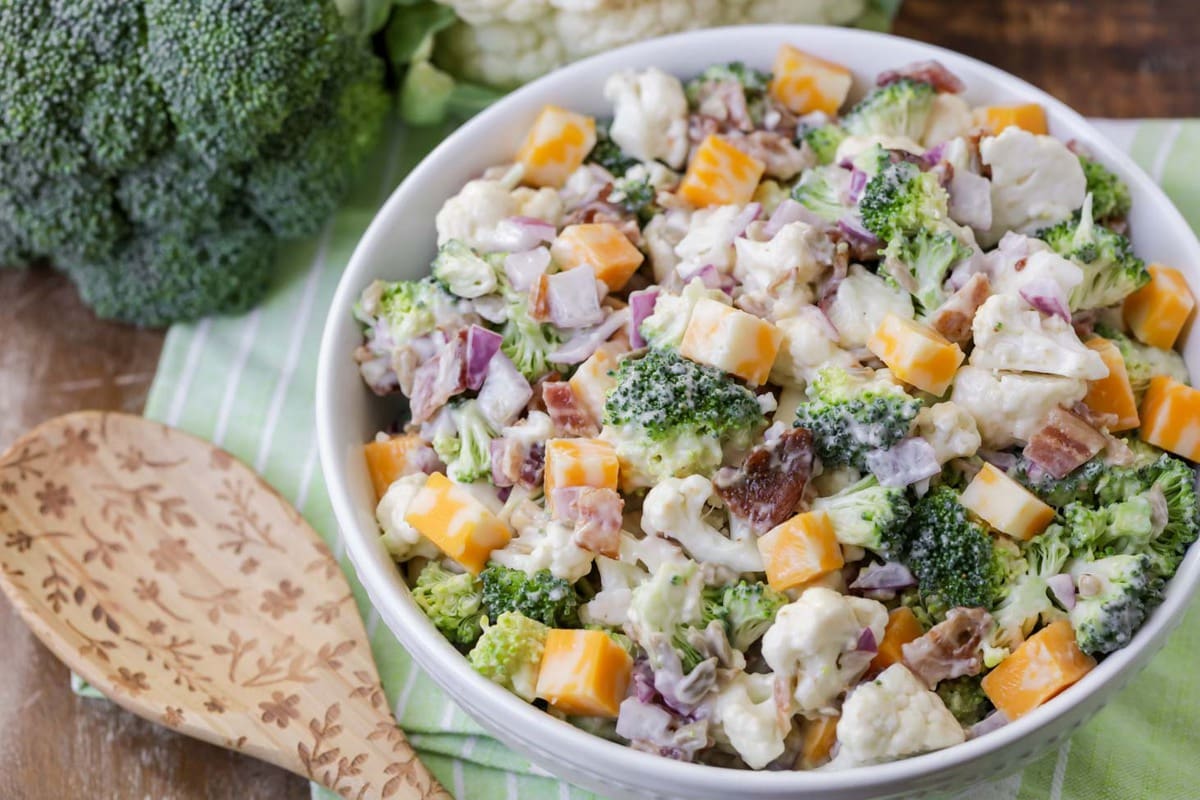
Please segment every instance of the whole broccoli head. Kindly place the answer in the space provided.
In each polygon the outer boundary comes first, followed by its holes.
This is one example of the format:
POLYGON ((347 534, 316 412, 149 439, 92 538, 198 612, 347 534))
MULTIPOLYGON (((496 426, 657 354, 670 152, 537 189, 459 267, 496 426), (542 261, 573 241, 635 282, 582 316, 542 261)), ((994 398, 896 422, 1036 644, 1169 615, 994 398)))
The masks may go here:
POLYGON ((779 609, 788 603, 787 596, 771 588, 766 583, 743 581, 723 587, 708 587, 704 592, 703 622, 718 620, 724 625, 730 644, 738 650, 745 651, 759 639, 772 624, 779 609))
POLYGON ((1068 614, 1080 649, 1092 656, 1107 654, 1127 645, 1159 598, 1160 581, 1155 577, 1148 558, 1143 555, 1113 555, 1093 561, 1077 562, 1070 567, 1077 584, 1076 604, 1068 614))
POLYGON ((904 561, 917 578, 921 597, 927 607, 938 609, 961 607, 992 607, 1022 562, 1015 548, 999 537, 992 536, 984 526, 972 520, 960 502, 958 492, 948 487, 940 486, 933 489, 915 504, 906 529, 907 545, 904 561))
POLYGON ((1071 217, 1036 234, 1056 252, 1077 264, 1083 270, 1083 281, 1072 290, 1068 299, 1071 311, 1108 307, 1120 302, 1126 297, 1149 282, 1150 275, 1143 261, 1137 258, 1127 237, 1097 223, 1093 219, 1093 198, 1089 194, 1082 208, 1071 217))
POLYGON ((412 591, 413 599, 439 631, 455 646, 464 650, 471 647, 480 638, 483 607, 481 587, 475 577, 466 573, 451 573, 435 561, 431 561, 422 570, 412 591))
POLYGON ((1093 196, 1093 213, 1096 220, 1112 220, 1123 219, 1128 213, 1131 207, 1131 197, 1128 186, 1118 177, 1100 163, 1086 156, 1080 155, 1079 160, 1086 178, 1086 191, 1093 196))
POLYGON ((848 201, 851 171, 834 165, 828 165, 805 170, 792 190, 793 199, 825 221, 834 224, 854 211, 848 201))
POLYGON ((479 406, 478 400, 471 398, 453 403, 448 409, 455 433, 435 436, 432 443, 434 449, 441 461, 446 464, 446 475, 458 483, 469 483, 491 477, 491 462, 490 443, 498 434, 489 424, 479 406))
POLYGON ((616 371, 616 386, 606 395, 603 437, 614 444, 623 467, 628 463, 632 473, 652 477, 647 485, 667 477, 713 472, 720 464, 723 443, 732 443, 746 447, 764 423, 763 412, 753 392, 720 370, 691 361, 668 349, 650 349, 641 357, 623 359, 616 371))
POLYGON ((837 149, 848 135, 838 124, 830 123, 824 125, 809 127, 802 135, 802 141, 807 143, 817 157, 819 164, 824 165, 832 164, 836 157, 837 149))
POLYGON ((831 365, 821 368, 806 390, 808 401, 797 408, 796 425, 807 429, 812 433, 817 452, 826 466, 852 466, 863 471, 867 470, 866 458, 869 452, 890 447, 908 434, 921 405, 919 400, 908 395, 901 386, 876 376, 849 372, 840 366, 831 365))
POLYGON ((937 93, 931 84, 907 78, 903 78, 885 86, 875 88, 853 107, 843 119, 842 125, 849 134, 858 136, 875 135, 894 137, 904 137, 917 142, 925 129, 937 93))
POLYGON ((1097 334, 1113 342, 1121 353, 1131 386, 1139 403, 1149 386, 1151 379, 1158 375, 1166 375, 1182 383, 1190 385, 1190 376, 1186 365, 1181 354, 1174 350, 1159 348, 1139 342, 1122 332, 1107 326, 1099 325, 1095 328, 1097 334))
POLYGON ((995 625, 989 644, 995 647, 1013 648, 1021 643, 1039 621, 1047 623, 1063 616, 1053 598, 1047 579, 1062 572, 1072 552, 1062 526, 1053 525, 1020 547, 1024 565, 1017 564, 1011 579, 1002 590, 999 602, 992 610, 995 625))
POLYGON ((979 722, 993 710, 993 706, 981 686, 982 675, 964 676, 939 682, 935 691, 947 708, 962 726, 969 727, 979 722))
POLYGON ((515 611, 502 613, 493 623, 486 625, 478 641, 468 654, 468 661, 476 671, 528 701, 534 700, 538 670, 550 628, 515 611))
POLYGON ((828 515, 838 541, 843 544, 864 547, 889 559, 899 558, 904 546, 903 529, 912 511, 904 488, 880 486, 875 476, 870 476, 832 496, 815 499, 813 509, 824 511, 828 515))
POLYGON ((234 6, 219 0, 100 0, 80 6, 31 0, 0 5, 0 40, 22 46, 0 48, 0 162, 9 166, 0 177, 0 253, 10 265, 49 261, 68 272, 100 315, 150 326, 245 308, 261 297, 268 284, 277 239, 313 234, 331 213, 381 127, 388 103, 382 84, 382 66, 358 39, 348 36, 332 2, 241 3, 234 6))
POLYGON ((483 605, 489 619, 498 619, 504 612, 515 611, 553 628, 573 628, 579 626, 579 599, 570 581, 556 577, 547 569, 541 569, 529 575, 522 571, 491 563, 480 575, 483 588, 483 605))

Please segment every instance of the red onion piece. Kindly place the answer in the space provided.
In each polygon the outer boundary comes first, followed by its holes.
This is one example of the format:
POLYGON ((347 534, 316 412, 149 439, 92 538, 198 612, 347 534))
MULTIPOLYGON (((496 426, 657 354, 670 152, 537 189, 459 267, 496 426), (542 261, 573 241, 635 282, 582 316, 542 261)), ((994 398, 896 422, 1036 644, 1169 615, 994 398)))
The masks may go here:
POLYGON ((837 228, 848 238, 868 247, 878 248, 882 246, 882 242, 862 224, 860 220, 852 216, 847 216, 838 221, 837 228))
POLYGON ((532 398, 534 392, 528 381, 516 368, 510 359, 503 352, 498 352, 491 359, 488 365, 487 374, 478 395, 478 403, 482 413, 496 430, 514 421, 532 398))
POLYGON ((1047 579, 1047 583, 1054 596, 1066 611, 1073 609, 1076 603, 1076 589, 1074 580, 1070 574, 1060 573, 1047 579))
POLYGON ((713 265, 707 263, 696 273, 694 277, 699 277, 708 289, 719 289, 731 296, 737 283, 732 277, 721 272, 713 265))
POLYGON ((1011 453, 984 449, 978 449, 977 454, 985 461, 991 464, 1001 470, 1007 472, 1016 466, 1018 462, 1017 456, 1011 453))
POLYGON ((1039 312, 1060 317, 1066 322, 1071 323, 1071 316, 1066 296, 1061 286, 1056 282, 1047 278, 1036 278, 1024 284, 1019 291, 1021 297, 1039 312))
POLYGON ((990 714, 982 720, 971 727, 968 733, 968 738, 973 739, 1002 728, 1010 721, 1004 712, 997 710, 990 714))
POLYGON ((760 203, 756 202, 751 202, 745 206, 731 222, 730 227, 733 232, 733 239, 743 235, 750 223, 758 219, 762 212, 762 207, 760 203))
POLYGON ((911 571, 901 563, 895 562, 888 562, 882 565, 868 567, 861 572, 849 588, 867 591, 893 591, 905 589, 917 585, 917 580, 911 571))
POLYGON ((934 147, 926 151, 922 157, 923 163, 930 168, 940 163, 943 159, 948 143, 948 141, 939 143, 934 147))
POLYGON ((964 91, 966 87, 960 79, 942 64, 934 59, 914 62, 896 69, 881 72, 876 79, 876 85, 882 87, 906 78, 916 81, 932 85, 936 91, 958 94, 964 91))
POLYGON ((860 635, 855 649, 860 652, 875 653, 879 650, 875 635, 871 629, 868 627, 863 629, 860 635))
POLYGON ((490 361, 499 350, 502 339, 502 335, 473 324, 468 331, 466 355, 467 366, 466 371, 468 389, 479 390, 485 379, 490 361))
POLYGON ((901 488, 936 475, 941 472, 941 466, 937 460, 933 447, 924 439, 915 437, 904 440, 887 450, 877 450, 867 455, 867 466, 883 486, 901 488))
POLYGON ((504 468, 503 463, 506 453, 511 444, 503 438, 494 438, 489 443, 490 460, 492 468, 491 476, 493 485, 499 488, 511 488, 515 482, 504 468))
POLYGON ((825 220, 793 199, 785 198, 777 207, 763 228, 763 235, 770 238, 777 234, 783 227, 793 222, 803 222, 814 227, 825 228, 827 224, 825 220))
POLYGON ((594 270, 590 265, 582 265, 548 277, 548 300, 551 318, 555 325, 562 328, 581 328, 598 324, 604 320, 604 312, 599 303, 599 295, 594 270))
POLYGON ((544 247, 537 247, 533 249, 512 253, 506 256, 504 263, 505 272, 513 289, 519 292, 526 292, 532 285, 548 268, 551 262, 551 256, 549 250, 544 247))
POLYGON ((854 167, 851 173, 849 192, 849 198, 851 203, 857 203, 868 182, 868 177, 866 173, 854 167))
POLYGON ((545 242, 552 242, 558 231, 553 224, 537 218, 516 216, 504 219, 499 222, 487 242, 491 251, 520 252, 530 250, 545 242))
POLYGON ((634 349, 644 347, 646 343, 640 332, 640 326, 646 318, 653 314, 660 291, 658 287, 654 286, 646 289, 633 292, 629 294, 630 324, 629 337, 631 345, 634 349))
POLYGON ((579 331, 560 347, 546 356, 550 361, 557 364, 576 364, 584 361, 621 328, 628 324, 631 315, 628 307, 613 312, 599 325, 593 328, 579 331))

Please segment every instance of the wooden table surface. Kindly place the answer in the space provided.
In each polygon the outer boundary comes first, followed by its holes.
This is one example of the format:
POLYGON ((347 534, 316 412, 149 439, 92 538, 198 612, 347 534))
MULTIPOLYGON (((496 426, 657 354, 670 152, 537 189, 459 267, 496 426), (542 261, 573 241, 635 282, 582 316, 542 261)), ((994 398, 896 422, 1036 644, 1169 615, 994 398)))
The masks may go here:
MULTIPOLYGON (((1200 116, 1200 8, 1191 0, 905 0, 895 32, 970 54, 1026 78, 1087 115, 1123 117, 1200 116)), ((69 692, 67 670, 32 637, 4 600, 0 600, 0 664, 0 797, 41 799, 112 798, 276 800, 307 797, 305 783, 272 767, 172 734, 101 701, 81 699, 69 692)), ((0 270, 0 449, 37 422, 77 408, 110 408, 138 412, 143 406, 162 343, 162 332, 142 331, 96 320, 78 301, 69 283, 53 272, 0 270)))

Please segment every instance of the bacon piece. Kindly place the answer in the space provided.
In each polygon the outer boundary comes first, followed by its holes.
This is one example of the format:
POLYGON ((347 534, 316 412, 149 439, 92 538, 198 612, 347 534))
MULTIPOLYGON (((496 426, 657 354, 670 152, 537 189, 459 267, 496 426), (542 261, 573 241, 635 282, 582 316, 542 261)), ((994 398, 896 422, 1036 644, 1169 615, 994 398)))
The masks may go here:
POLYGON ((528 489, 532 489, 542 486, 543 482, 545 455, 545 447, 543 442, 536 442, 530 445, 522 462, 516 481, 518 485, 528 489))
POLYGON ((992 616, 984 608, 953 608, 947 614, 946 620, 935 626, 922 636, 901 646, 903 661, 908 668, 932 689, 941 681, 979 673, 982 668, 982 642, 993 626, 992 616))
POLYGON ((816 165, 816 156, 811 150, 803 151, 781 134, 763 130, 757 130, 747 134, 727 134, 725 138, 736 148, 764 163, 766 176, 786 180, 790 179, 804 170, 816 165))
POLYGON ((927 60, 915 62, 897 69, 885 71, 877 75, 876 85, 882 87, 906 78, 916 81, 931 84, 938 92, 959 93, 965 91, 965 86, 961 80, 937 60, 927 60))
POLYGON ((958 344, 963 344, 972 336, 972 322, 978 309, 990 295, 990 281, 985 273, 975 273, 939 307, 931 314, 930 325, 949 340, 958 344))
POLYGON ((467 389, 466 329, 460 329, 447 344, 440 348, 436 354, 413 372, 410 405, 413 423, 421 423, 431 418, 449 399, 467 389))
POLYGON ((598 426, 589 413, 580 403, 569 383, 562 381, 548 381, 541 384, 542 401, 556 428, 568 436, 592 437, 599 433, 598 426))
POLYGON ((531 319, 540 322, 547 322, 550 318, 548 276, 543 272, 532 284, 529 291, 529 314, 531 319))
POLYGON ((618 493, 612 489, 584 487, 576 500, 576 506, 578 521, 573 540, 580 548, 615 559, 619 556, 620 534, 623 522, 624 501, 618 493))
POLYGON ((1041 428, 1033 434, 1023 451, 1023 455, 1043 470, 1059 480, 1103 450, 1107 443, 1105 436, 1081 417, 1063 408, 1056 408, 1051 410, 1041 428))
POLYGON ((498 487, 511 487, 517 484, 529 490, 542 485, 544 462, 544 443, 538 442, 528 445, 517 439, 503 437, 491 440, 490 449, 493 484, 498 487))
POLYGON ((747 521, 756 533, 765 533, 791 516, 800 502, 812 471, 814 453, 811 433, 803 428, 791 428, 773 440, 753 448, 739 469, 726 467, 719 471, 714 478, 715 491, 728 507, 731 514, 747 521))

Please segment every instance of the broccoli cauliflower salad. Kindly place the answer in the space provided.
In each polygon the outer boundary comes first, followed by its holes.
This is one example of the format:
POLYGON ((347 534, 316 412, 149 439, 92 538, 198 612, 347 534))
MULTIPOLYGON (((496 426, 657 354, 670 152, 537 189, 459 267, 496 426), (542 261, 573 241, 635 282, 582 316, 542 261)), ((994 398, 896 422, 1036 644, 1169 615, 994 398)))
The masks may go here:
POLYGON ((613 115, 605 121, 549 105, 534 119, 512 162, 487 170, 445 203, 436 218, 438 252, 426 279, 371 284, 354 309, 365 336, 355 355, 366 384, 379 395, 402 394, 397 425, 365 446, 383 542, 407 576, 417 605, 478 672, 540 708, 617 742, 672 759, 745 769, 840 769, 904 758, 979 737, 1029 712, 1073 684, 1135 635, 1200 530, 1193 464, 1200 456, 1200 398, 1175 347, 1194 304, 1179 270, 1140 261, 1127 238, 1128 187, 1075 143, 1053 139, 1038 105, 970 107, 959 79, 934 61, 883 72, 855 103, 849 70, 785 45, 768 74, 734 62, 683 80, 656 69, 612 74, 604 87, 613 115))

